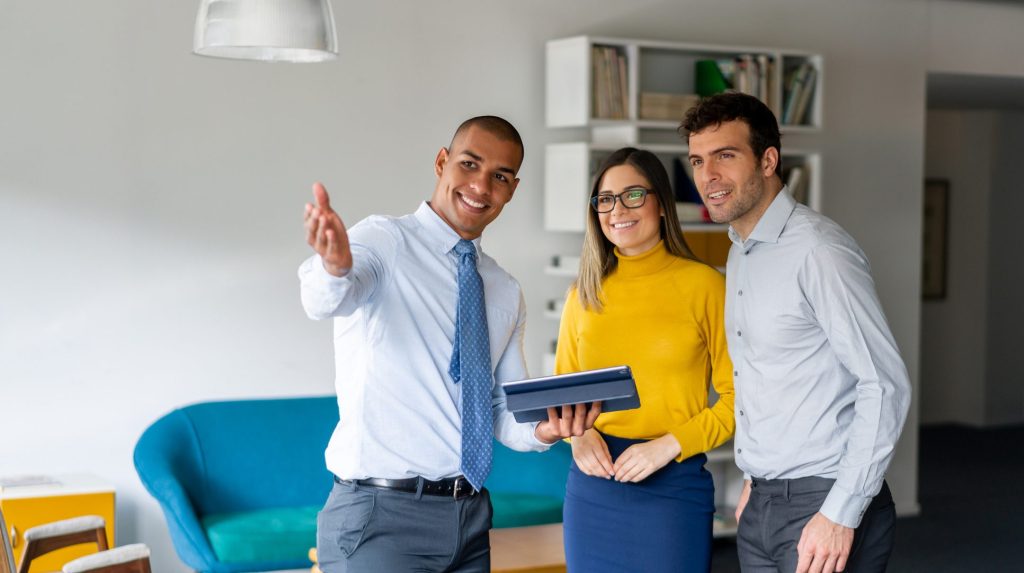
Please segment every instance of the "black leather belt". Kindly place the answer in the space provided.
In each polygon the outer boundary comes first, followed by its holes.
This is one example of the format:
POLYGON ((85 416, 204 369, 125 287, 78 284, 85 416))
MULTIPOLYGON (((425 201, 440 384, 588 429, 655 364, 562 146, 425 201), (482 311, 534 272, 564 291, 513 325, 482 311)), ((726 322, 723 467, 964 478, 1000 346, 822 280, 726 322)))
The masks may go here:
POLYGON ((421 477, 401 479, 371 478, 352 480, 345 480, 335 476, 335 481, 342 484, 355 484, 361 486, 372 487, 414 493, 421 491, 423 495, 442 496, 452 497, 454 500, 475 495, 476 491, 468 481, 462 476, 447 478, 435 481, 427 480, 421 477))

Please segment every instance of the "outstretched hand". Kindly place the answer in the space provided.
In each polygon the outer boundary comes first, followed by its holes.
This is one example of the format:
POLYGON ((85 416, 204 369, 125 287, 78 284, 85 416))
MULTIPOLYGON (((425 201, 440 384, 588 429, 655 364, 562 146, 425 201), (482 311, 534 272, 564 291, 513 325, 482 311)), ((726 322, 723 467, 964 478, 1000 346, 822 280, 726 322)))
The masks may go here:
POLYGON ((305 207, 304 218, 304 223, 307 235, 307 243, 321 256, 325 270, 332 275, 340 277, 345 275, 352 267, 352 256, 346 230, 340 216, 330 207, 330 200, 325 188, 320 182, 313 184, 313 192, 315 204, 307 203, 305 207))
POLYGON ((584 432, 592 427, 601 411, 601 402, 594 402, 588 409, 587 404, 564 405, 559 409, 548 407, 548 420, 538 424, 535 430, 535 435, 540 441, 550 444, 562 439, 574 436, 582 436, 584 432))

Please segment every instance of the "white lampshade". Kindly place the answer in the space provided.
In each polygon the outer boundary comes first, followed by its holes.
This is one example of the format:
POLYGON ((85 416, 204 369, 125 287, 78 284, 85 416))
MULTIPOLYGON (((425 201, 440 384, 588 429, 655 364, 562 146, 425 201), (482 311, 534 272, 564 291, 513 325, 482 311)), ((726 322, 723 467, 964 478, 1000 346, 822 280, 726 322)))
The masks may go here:
POLYGON ((277 62, 316 62, 334 59, 337 55, 337 42, 333 14, 329 0, 201 0, 196 20, 193 53, 204 56, 277 62))

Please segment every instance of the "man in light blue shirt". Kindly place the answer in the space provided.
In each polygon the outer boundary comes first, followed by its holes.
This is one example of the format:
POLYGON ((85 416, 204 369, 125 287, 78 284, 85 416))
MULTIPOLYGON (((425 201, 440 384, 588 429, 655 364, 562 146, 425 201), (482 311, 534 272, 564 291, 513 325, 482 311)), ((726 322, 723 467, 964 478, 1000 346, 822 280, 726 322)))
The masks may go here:
POLYGON ((760 100, 742 93, 727 93, 710 97, 688 112, 681 128, 687 133, 695 183, 714 222, 730 223, 731 246, 727 265, 726 328, 736 393, 735 459, 747 478, 736 512, 739 524, 737 546, 744 572, 884 571, 893 545, 894 505, 884 477, 909 409, 910 387, 907 372, 884 316, 864 253, 838 224, 795 201, 780 179, 780 136, 775 116, 760 100))
MULTIPOLYGON (((372 571, 489 571, 490 502, 486 490, 463 477, 466 380, 457 381, 453 373, 453 349, 462 311, 460 252, 473 258, 483 288, 487 348, 480 348, 483 363, 493 366, 486 372, 486 395, 495 438, 515 450, 543 450, 561 438, 580 434, 592 425, 600 409, 564 408, 560 416, 549 409, 549 421, 519 425, 507 409, 500 382, 527 378, 522 346, 526 307, 519 283, 480 249, 480 235, 513 196, 523 155, 522 140, 513 126, 501 118, 486 116, 469 119, 460 126, 448 148, 441 148, 434 163, 437 183, 430 201, 422 203, 415 213, 400 218, 371 216, 346 231, 322 184, 314 185, 315 204, 305 206, 307 240, 317 253, 299 267, 302 304, 311 319, 334 318, 337 393, 341 419, 324 454, 337 481, 318 520, 318 564, 325 573, 372 571)), ((487 427, 486 451, 470 454, 489 465, 491 432, 487 427)), ((462 338, 461 355, 467 356, 470 342, 462 338)))

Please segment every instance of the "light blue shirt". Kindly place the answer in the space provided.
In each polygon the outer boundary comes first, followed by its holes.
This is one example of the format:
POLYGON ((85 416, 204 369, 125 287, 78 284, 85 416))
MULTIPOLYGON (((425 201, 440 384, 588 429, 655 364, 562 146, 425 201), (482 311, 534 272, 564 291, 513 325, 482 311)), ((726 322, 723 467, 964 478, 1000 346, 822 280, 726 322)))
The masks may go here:
MULTIPOLYGON (((424 477, 432 480, 459 475, 461 448, 461 384, 454 384, 448 373, 453 346, 458 293, 457 258, 453 249, 461 237, 424 202, 414 214, 401 217, 370 216, 348 230, 354 266, 344 278, 327 274, 318 254, 305 261, 299 269, 302 305, 312 319, 333 317, 337 391, 340 419, 325 453, 327 468, 342 479, 424 477)), ((504 444, 516 450, 543 450, 549 447, 534 436, 535 424, 517 424, 507 408, 501 382, 527 378, 523 349, 525 304, 519 283, 482 251, 477 238, 478 270, 483 280, 494 378, 492 397, 495 436, 504 444)))
POLYGON ((731 246, 727 266, 726 325, 729 350, 735 369, 736 461, 746 475, 769 479, 788 479, 815 476, 837 479, 820 510, 830 521, 856 528, 872 498, 879 492, 908 411, 910 400, 910 381, 878 300, 866 255, 838 224, 795 201, 784 187, 744 242, 730 227, 731 246))

